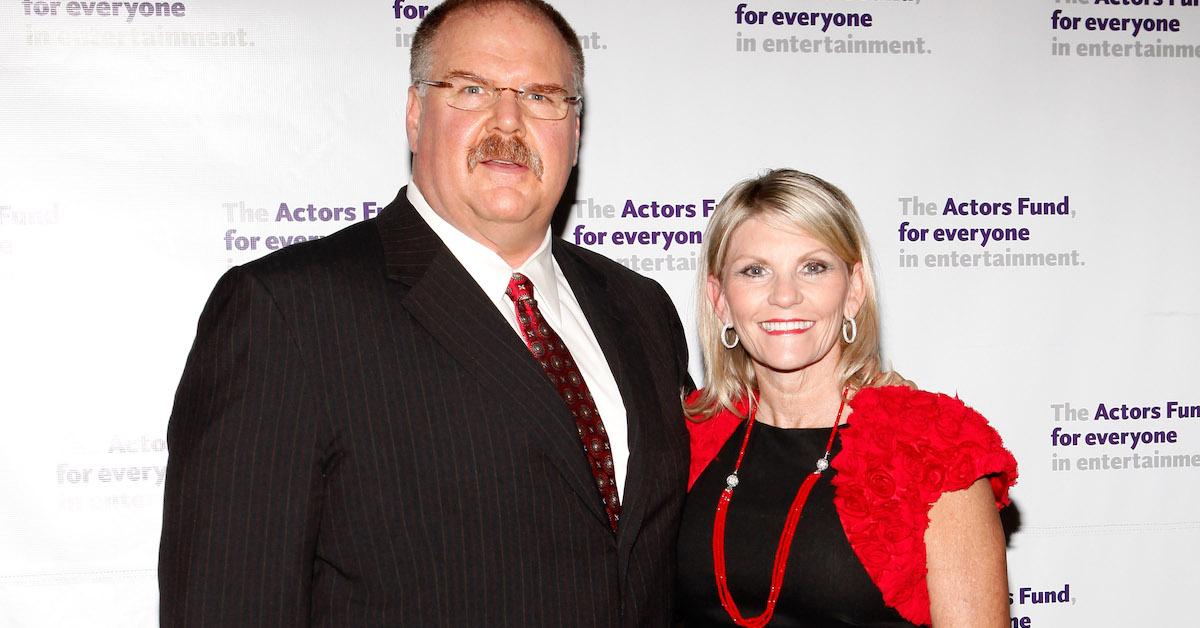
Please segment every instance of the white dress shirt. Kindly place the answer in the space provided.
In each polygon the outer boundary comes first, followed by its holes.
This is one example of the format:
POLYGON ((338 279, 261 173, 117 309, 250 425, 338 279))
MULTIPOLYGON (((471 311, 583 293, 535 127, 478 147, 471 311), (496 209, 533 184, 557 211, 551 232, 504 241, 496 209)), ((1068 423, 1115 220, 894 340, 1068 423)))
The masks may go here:
POLYGON ((551 251, 551 237, 549 227, 539 248, 519 267, 513 268, 495 252, 463 233, 436 213, 424 198, 414 182, 409 182, 406 196, 418 213, 438 236, 497 308, 523 343, 513 302, 506 294, 511 275, 516 272, 524 274, 533 284, 540 312, 565 343, 578 367, 592 395, 609 437, 618 491, 622 496, 629 452, 626 411, 615 380, 599 345, 571 289, 551 251))

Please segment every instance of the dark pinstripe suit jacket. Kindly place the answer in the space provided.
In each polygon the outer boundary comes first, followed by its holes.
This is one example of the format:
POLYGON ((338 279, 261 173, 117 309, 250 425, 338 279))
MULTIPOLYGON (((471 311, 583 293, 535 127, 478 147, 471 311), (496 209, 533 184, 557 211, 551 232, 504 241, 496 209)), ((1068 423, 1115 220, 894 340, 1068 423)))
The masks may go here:
POLYGON ((206 304, 175 400, 168 433, 169 456, 159 563, 162 626, 567 626, 668 625, 672 616, 675 536, 686 485, 688 446, 680 408, 680 389, 689 386, 684 335, 674 307, 660 286, 598 255, 557 240, 552 249, 606 355, 628 411, 630 454, 619 535, 611 535, 571 417, 560 398, 505 320, 407 201, 403 190, 380 216, 314 242, 296 245, 226 273, 206 304))

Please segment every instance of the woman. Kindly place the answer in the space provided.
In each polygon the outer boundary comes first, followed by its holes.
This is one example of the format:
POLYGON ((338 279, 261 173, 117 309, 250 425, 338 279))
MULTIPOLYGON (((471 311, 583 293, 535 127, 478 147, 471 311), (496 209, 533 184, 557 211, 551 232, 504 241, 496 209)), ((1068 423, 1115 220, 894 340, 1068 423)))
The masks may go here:
POLYGON ((686 625, 799 626, 1008 626, 1008 611, 1004 539, 997 513, 1017 475, 1015 462, 987 421, 956 399, 917 390, 895 373, 881 371, 876 297, 864 230, 851 203, 838 188, 814 176, 792 170, 776 170, 731 188, 712 216, 705 239, 704 291, 698 313, 706 365, 706 387, 687 398, 692 454, 690 488, 679 539, 680 605, 686 625))

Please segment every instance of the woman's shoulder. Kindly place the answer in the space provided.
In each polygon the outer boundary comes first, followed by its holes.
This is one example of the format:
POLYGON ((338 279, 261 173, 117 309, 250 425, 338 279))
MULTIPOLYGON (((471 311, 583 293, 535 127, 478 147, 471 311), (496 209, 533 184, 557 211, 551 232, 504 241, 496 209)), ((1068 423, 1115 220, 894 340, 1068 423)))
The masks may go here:
POLYGON ((981 477, 989 480, 997 507, 1008 504, 1008 491, 1017 478, 1016 461, 984 417, 957 398, 907 387, 862 388, 851 402, 853 410, 848 427, 841 431, 842 450, 830 463, 835 469, 835 503, 849 542, 888 603, 915 624, 929 623, 929 599, 925 578, 926 570, 924 537, 930 507, 943 493, 965 489, 981 477))
POLYGON ((931 417, 946 413, 956 415, 969 407, 958 398, 909 386, 880 386, 864 388, 858 391, 849 403, 855 412, 883 413, 894 418, 897 414, 915 418, 931 417))
POLYGON ((689 429, 703 430, 710 429, 715 425, 731 422, 735 423, 744 418, 748 408, 747 402, 743 398, 734 402, 734 410, 727 408, 719 407, 715 413, 710 416, 704 416, 697 410, 693 410, 694 406, 703 396, 707 389, 701 388, 693 391, 685 397, 684 403, 689 429))
POLYGON ((999 435, 982 415, 957 397, 903 386, 862 388, 850 402, 854 417, 851 422, 858 428, 871 431, 887 429, 896 437, 917 439, 928 445, 956 447, 973 442, 1002 446, 999 435))
POLYGON ((919 485, 926 498, 965 488, 980 477, 995 476, 992 483, 998 507, 1008 503, 1008 489, 1017 479, 1016 461, 1004 445, 1000 435, 981 414, 956 397, 902 386, 863 388, 850 403, 853 411, 850 421, 852 427, 843 432, 843 444, 847 458, 844 463, 858 462, 866 466, 887 462, 887 466, 923 478, 919 485))
MULTIPOLYGON (((689 434, 691 460, 688 486, 689 490, 696 479, 714 458, 744 418, 747 405, 744 401, 734 405, 740 413, 723 407, 714 414, 707 417, 689 414, 685 421, 689 434)), ((685 400, 685 408, 691 408, 702 395, 703 389, 692 392, 685 400)))

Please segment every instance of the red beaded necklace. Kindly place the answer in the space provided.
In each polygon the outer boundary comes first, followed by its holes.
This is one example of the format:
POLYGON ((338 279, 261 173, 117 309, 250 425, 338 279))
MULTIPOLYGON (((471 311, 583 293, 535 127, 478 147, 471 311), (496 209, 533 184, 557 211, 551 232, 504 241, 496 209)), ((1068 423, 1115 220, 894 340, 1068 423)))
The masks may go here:
POLYGON ((753 406, 747 420, 747 427, 733 471, 726 479, 726 486, 718 500, 714 522, 712 547, 716 582, 720 601, 726 612, 738 626, 761 628, 770 622, 781 591, 783 578, 796 528, 809 494, 823 471, 828 468, 830 452, 840 426, 842 414, 847 401, 848 386, 842 392, 840 404, 824 455, 816 461, 816 469, 806 477, 791 504, 776 550, 771 579, 771 585, 765 610, 759 616, 747 618, 743 616, 734 601, 727 581, 724 538, 727 513, 734 489, 738 484, 738 474, 755 420, 757 404, 753 406))

